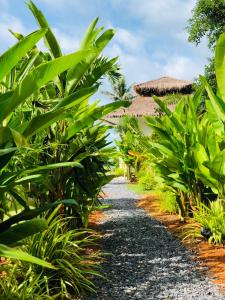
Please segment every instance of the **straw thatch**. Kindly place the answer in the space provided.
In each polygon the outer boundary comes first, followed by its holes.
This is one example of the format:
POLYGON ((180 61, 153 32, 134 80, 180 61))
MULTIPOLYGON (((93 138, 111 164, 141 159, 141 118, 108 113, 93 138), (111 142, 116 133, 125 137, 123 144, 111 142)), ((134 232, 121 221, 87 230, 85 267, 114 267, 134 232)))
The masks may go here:
MULTIPOLYGON (((159 107, 155 101, 150 97, 138 96, 134 98, 133 99, 131 105, 127 108, 123 108, 111 113, 107 115, 107 118, 119 118, 125 116, 123 115, 128 115, 138 117, 148 116, 146 115, 154 116, 159 115, 159 112, 156 110, 160 108, 159 107)), ((175 104, 169 104, 168 106, 171 111, 173 111, 175 106, 175 104)))
POLYGON ((158 79, 135 85, 134 84, 134 89, 137 94, 144 96, 150 96, 154 95, 161 96, 168 94, 174 93, 191 94, 192 92, 192 88, 193 82, 188 80, 180 80, 170 77, 163 77, 158 79))

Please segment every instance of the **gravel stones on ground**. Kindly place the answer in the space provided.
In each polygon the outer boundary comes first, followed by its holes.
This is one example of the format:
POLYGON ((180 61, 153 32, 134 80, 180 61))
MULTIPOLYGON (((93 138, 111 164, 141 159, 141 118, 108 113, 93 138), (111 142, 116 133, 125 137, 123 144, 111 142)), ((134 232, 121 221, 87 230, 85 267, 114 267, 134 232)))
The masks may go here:
POLYGON ((105 234, 103 241, 103 250, 107 255, 102 267, 102 272, 106 279, 97 279, 95 283, 97 287, 97 294, 85 298, 92 300, 101 300, 160 299, 209 300, 213 299, 219 300, 225 298, 219 291, 218 287, 211 283, 208 278, 197 270, 198 263, 194 261, 191 253, 158 221, 146 215, 143 209, 137 207, 135 204, 138 198, 134 193, 127 189, 126 183, 123 178, 117 178, 105 187, 105 192, 111 197, 104 200, 104 204, 113 205, 106 212, 109 218, 100 225, 101 229, 105 234))

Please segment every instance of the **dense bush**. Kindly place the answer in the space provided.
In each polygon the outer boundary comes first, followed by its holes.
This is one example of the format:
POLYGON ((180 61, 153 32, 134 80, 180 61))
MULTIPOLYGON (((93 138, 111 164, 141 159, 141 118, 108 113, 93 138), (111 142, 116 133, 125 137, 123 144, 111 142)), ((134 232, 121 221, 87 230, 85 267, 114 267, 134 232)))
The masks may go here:
POLYGON ((162 190, 161 190, 159 194, 160 208, 161 211, 169 213, 178 213, 179 211, 179 207, 177 202, 176 195, 175 193, 166 189, 162 190))
MULTIPOLYGON (((192 95, 182 97, 175 107, 174 111, 170 111, 165 101, 156 97, 153 98, 163 113, 161 116, 157 116, 146 117, 146 124, 151 128, 153 132, 152 136, 142 136, 132 121, 124 132, 129 132, 129 140, 125 134, 121 134, 121 145, 126 144, 128 139, 128 144, 132 150, 127 152, 128 157, 132 158, 133 153, 138 152, 140 165, 142 165, 144 160, 149 162, 149 165, 161 180, 162 184, 172 192, 171 197, 165 197, 166 201, 162 204, 165 210, 167 205, 169 210, 176 210, 173 205, 176 200, 179 213, 182 221, 194 215, 199 223, 201 223, 201 217, 209 222, 206 225, 212 234, 209 240, 218 243, 223 242, 223 236, 222 205, 220 201, 225 198, 225 144, 224 140, 225 134, 224 128, 225 116, 225 68, 224 64, 225 52, 225 34, 222 34, 217 42, 215 56, 215 64, 217 84, 217 93, 215 94, 213 90, 204 77, 200 77, 201 85, 197 91, 192 95), (205 111, 201 109, 203 91, 207 92, 208 98, 205 102, 205 111), (196 207, 200 202, 200 209, 196 211, 196 207)), ((148 173, 145 172, 140 179, 147 188, 152 188, 152 182, 148 173)))
POLYGON ((157 184, 156 177, 154 170, 149 166, 145 164, 143 164, 141 168, 137 174, 138 182, 142 187, 143 189, 147 191, 154 190, 157 188, 157 184))
POLYGON ((47 294, 48 290, 50 295, 57 295, 59 294, 70 299, 74 293, 79 294, 81 292, 94 291, 94 286, 90 279, 94 276, 98 275, 97 271, 99 260, 97 252, 91 252, 89 248, 96 244, 97 234, 89 230, 85 229, 85 230, 78 229, 68 230, 70 218, 63 218, 57 215, 58 208, 47 218, 48 225, 48 229, 29 238, 25 246, 26 251, 34 256, 45 260, 46 259, 52 263, 56 269, 52 270, 36 265, 31 265, 23 263, 23 268, 26 275, 31 270, 34 275, 40 275, 40 280, 43 281, 45 280, 44 289, 47 294))
POLYGON ((225 242, 225 216, 224 201, 222 200, 216 200, 218 201, 210 202, 210 203, 209 207, 201 203, 199 205, 196 211, 194 211, 194 220, 198 222, 202 227, 202 231, 201 231, 204 237, 204 232, 208 231, 208 237, 205 233, 205 237, 208 238, 209 242, 212 243, 220 244, 225 242))
POLYGON ((98 203, 98 196, 103 185, 113 178, 108 175, 115 149, 107 141, 108 127, 101 122, 103 117, 117 108, 128 105, 127 101, 100 106, 97 102, 90 104, 90 97, 97 91, 103 77, 115 78, 118 74, 117 58, 110 59, 101 54, 114 35, 114 30, 97 27, 98 18, 94 20, 90 25, 81 42, 78 51, 64 56, 59 44, 42 12, 31 2, 27 4, 41 29, 26 36, 12 32, 18 42, 0 56, 0 188, 0 255, 12 259, 12 264, 7 263, 6 277, 2 282, 0 293, 7 299, 26 299, 32 287, 35 298, 52 296, 56 294, 65 295, 70 294, 70 298, 84 290, 93 290, 93 285, 90 280, 96 266, 85 253, 86 246, 90 244, 91 239, 87 230, 81 234, 79 228, 88 227, 88 216, 98 203), (44 217, 51 212, 61 204, 56 220, 52 223, 44 217), (47 48, 45 52, 39 50, 36 43, 43 38, 47 48), (14 258, 26 261, 17 263, 18 273, 14 268, 14 258), (9 287, 17 282, 17 288, 9 287))
POLYGON ((68 230, 68 218, 59 217, 57 213, 59 208, 57 208, 47 219, 48 225, 48 229, 42 232, 34 235, 28 239, 23 247, 26 251, 34 256, 44 260, 48 260, 56 269, 44 268, 40 266, 23 262, 14 263, 3 266, 1 271, 6 275, 1 281, 0 288, 3 299, 29 299, 29 295, 33 299, 55 299, 59 297, 65 299, 70 299, 75 295, 87 292, 92 292, 96 289, 90 279, 94 276, 99 276, 98 267, 100 260, 98 252, 90 251, 90 247, 96 244, 97 237, 95 233, 87 229, 83 230, 73 229, 75 230, 68 230))

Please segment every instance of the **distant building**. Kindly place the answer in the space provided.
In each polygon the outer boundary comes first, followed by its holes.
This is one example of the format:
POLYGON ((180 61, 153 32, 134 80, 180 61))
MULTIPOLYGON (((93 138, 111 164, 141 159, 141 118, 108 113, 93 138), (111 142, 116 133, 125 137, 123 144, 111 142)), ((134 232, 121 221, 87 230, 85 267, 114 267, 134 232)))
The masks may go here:
MULTIPOLYGON (((126 115, 138 117, 140 127, 145 134, 149 134, 149 128, 145 125, 143 116, 154 116, 159 115, 158 111, 158 107, 157 103, 153 100, 152 96, 155 95, 161 98, 162 97, 167 95, 176 94, 191 94, 193 89, 193 82, 188 80, 181 80, 169 77, 163 77, 158 79, 149 81, 144 83, 134 85, 133 89, 137 95, 131 100, 131 105, 127 108, 122 108, 108 115, 107 116, 106 120, 111 123, 115 125, 119 124, 120 118, 126 115)), ((168 106, 171 111, 174 111, 175 104, 169 104, 168 106)))

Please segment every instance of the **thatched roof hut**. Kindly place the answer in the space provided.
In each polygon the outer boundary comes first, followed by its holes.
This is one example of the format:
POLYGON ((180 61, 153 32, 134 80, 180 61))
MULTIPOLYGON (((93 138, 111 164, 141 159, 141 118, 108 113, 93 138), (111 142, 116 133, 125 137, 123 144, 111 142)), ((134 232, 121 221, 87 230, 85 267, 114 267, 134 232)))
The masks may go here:
MULTIPOLYGON (((134 86, 134 91, 138 94, 131 101, 131 105, 127 108, 122 108, 118 110, 107 115, 105 119, 116 119, 125 116, 123 115, 128 115, 138 117, 149 116, 147 115, 154 116, 159 115, 159 107, 156 103, 151 96, 156 95, 162 97, 166 95, 179 93, 180 94, 191 94, 192 90, 193 82, 186 80, 180 80, 170 77, 163 77, 158 79, 135 85, 134 86)), ((175 104, 169 104, 168 107, 172 112, 175 108, 175 104)))
MULTIPOLYGON (((132 100, 132 101, 131 105, 127 108, 122 108, 107 115, 107 118, 119 118, 125 116, 123 115, 128 115, 137 117, 141 117, 145 116, 150 115, 150 116, 159 115, 158 110, 159 107, 155 101, 151 97, 137 96, 132 100)), ((169 109, 173 110, 175 106, 175 104, 170 104, 168 105, 169 109)))
POLYGON ((191 94, 192 90, 193 82, 188 80, 181 80, 170 77, 163 77, 158 79, 145 82, 140 84, 134 85, 134 91, 138 94, 144 96, 150 96, 154 95, 161 96, 168 94, 178 93, 185 94, 191 94))

